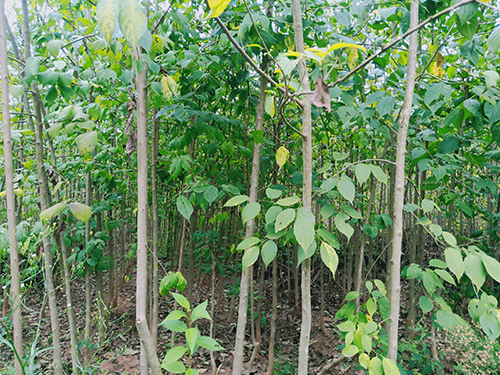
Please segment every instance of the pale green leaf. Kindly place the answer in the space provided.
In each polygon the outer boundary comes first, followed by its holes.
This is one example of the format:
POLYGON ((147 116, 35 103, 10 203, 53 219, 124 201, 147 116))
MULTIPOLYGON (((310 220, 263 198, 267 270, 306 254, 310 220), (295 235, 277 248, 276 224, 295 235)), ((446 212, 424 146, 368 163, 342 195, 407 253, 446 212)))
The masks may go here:
POLYGON ((69 207, 74 217, 79 220, 87 223, 91 215, 91 208, 88 206, 84 204, 76 202, 69 203, 69 207))
POLYGON ((242 211, 242 218, 243 222, 246 222, 250 220, 255 218, 260 212, 261 208, 260 204, 257 202, 249 202, 244 208, 242 211))
POLYGON ((54 216, 59 214, 60 213, 65 209, 67 204, 64 202, 60 203, 58 203, 40 213, 40 217, 41 221, 49 219, 54 216))
POLYGON ((357 346, 355 345, 348 345, 342 350, 342 354, 346 357, 351 357, 359 353, 359 350, 357 346))
POLYGON ((205 300, 205 301, 201 303, 192 310, 191 315, 191 321, 193 322, 197 320, 198 319, 203 318, 208 320, 212 320, 207 310, 208 300, 205 300))
POLYGON ((245 252, 242 259, 242 268, 244 272, 248 267, 252 265, 257 261, 259 254, 259 247, 255 246, 248 248, 245 252))
POLYGON ((200 335, 198 328, 189 328, 185 333, 187 346, 192 354, 195 350, 197 345, 197 341, 200 335))
POLYGON ((296 239, 300 246, 304 249, 309 249, 314 240, 315 231, 314 229, 315 219, 311 212, 304 207, 300 207, 297 211, 295 224, 294 225, 294 234, 296 239))
POLYGON ((187 351, 186 347, 182 346, 177 346, 173 348, 168 350, 165 357, 163 361, 163 363, 169 363, 174 362, 181 358, 186 352, 187 351))
POLYGON ((500 263, 496 259, 481 252, 480 255, 482 259, 482 261, 489 275, 495 280, 500 283, 500 263))
POLYGON ((383 358, 383 364, 384 374, 387 375, 400 375, 400 372, 396 364, 391 360, 387 358, 383 358))
POLYGON ((479 289, 484 283, 486 275, 486 271, 484 267, 483 263, 479 257, 475 254, 468 254, 464 261, 465 271, 466 274, 479 289))
POLYGON ((172 295, 176 301, 179 305, 187 310, 190 310, 190 304, 186 297, 185 298, 182 294, 176 293, 172 293, 172 295))
POLYGON ((339 263, 339 259, 337 254, 333 247, 328 244, 329 243, 322 242, 320 248, 320 250, 321 258, 325 265, 329 268, 332 273, 333 277, 335 277, 335 274, 339 263))
POLYGON ((278 232, 286 228, 295 218, 295 209, 288 208, 278 214, 275 225, 275 231, 278 232))
POLYGON ((269 240, 264 243, 264 244, 261 250, 261 255, 264 262, 266 268, 275 258, 277 254, 277 247, 274 241, 270 240, 269 240))
POLYGON ((208 350, 212 351, 225 350, 225 348, 220 345, 217 341, 210 337, 206 336, 200 336, 197 341, 197 344, 202 347, 208 350))
POLYGON ((277 205, 286 206, 291 206, 301 201, 301 199, 297 196, 294 195, 294 196, 283 198, 277 201, 276 203, 277 205))
POLYGON ((246 238, 237 246, 237 250, 245 250, 255 245, 260 242, 260 239, 256 237, 248 237, 250 238, 246 238))
POLYGON ((361 353, 359 356, 359 362, 362 367, 366 369, 367 369, 370 363, 370 359, 368 355, 365 353, 361 353))
POLYGON ((343 213, 338 213, 340 214, 336 215, 334 220, 336 225, 337 229, 347 237, 348 242, 354 233, 354 230, 351 225, 345 222, 345 221, 349 219, 347 215, 343 213))
POLYGON ((369 375, 382 375, 383 373, 382 365, 382 361, 377 357, 375 357, 371 359, 369 367, 369 375))
POLYGON ((371 169, 369 165, 365 164, 358 164, 357 166, 356 164, 355 174, 357 179, 360 184, 362 184, 366 181, 367 181, 370 176, 371 172, 371 169))
POLYGON ((355 187, 351 180, 346 176, 344 174, 337 183, 337 187, 342 196, 346 199, 351 202, 354 200, 355 194, 355 187))
POLYGON ((276 161, 280 169, 285 164, 288 159, 290 154, 288 150, 283 146, 282 146, 277 150, 276 155, 276 161))
POLYGON ((224 205, 224 207, 230 207, 238 205, 249 200, 249 197, 245 195, 240 195, 233 197, 227 201, 224 205))
POLYGON ((120 28, 125 38, 129 41, 133 48, 137 47, 139 40, 147 30, 147 19, 144 7, 136 0, 120 0, 120 7, 119 20, 120 28))
POLYGON ((424 212, 425 213, 426 213, 433 210, 434 208, 434 202, 431 200, 427 199, 423 199, 421 203, 422 209, 424 212))
POLYGON ((99 27, 105 38, 109 47, 111 38, 115 30, 118 20, 120 12, 120 0, 99 0, 96 10, 96 14, 97 20, 99 27))
POLYGON ((176 204, 177 204, 177 208, 179 212, 185 219, 189 221, 192 214, 194 210, 192 204, 185 196, 181 195, 179 196, 178 196, 176 204))
POLYGON ((457 248, 445 248, 445 257, 446 263, 449 269, 454 273, 459 281, 465 270, 465 266, 463 260, 461 250, 457 248))
POLYGON ((97 131, 93 131, 91 132, 87 132, 77 137, 75 140, 79 150, 84 157, 84 158, 88 158, 90 154, 94 149, 97 143, 97 131))
POLYGON ((386 175, 380 167, 375 165, 371 165, 370 167, 372 173, 379 182, 387 184, 387 177, 386 175))
POLYGON ((265 110, 267 114, 271 117, 274 117, 275 113, 275 105, 274 96, 267 96, 265 102, 265 110))

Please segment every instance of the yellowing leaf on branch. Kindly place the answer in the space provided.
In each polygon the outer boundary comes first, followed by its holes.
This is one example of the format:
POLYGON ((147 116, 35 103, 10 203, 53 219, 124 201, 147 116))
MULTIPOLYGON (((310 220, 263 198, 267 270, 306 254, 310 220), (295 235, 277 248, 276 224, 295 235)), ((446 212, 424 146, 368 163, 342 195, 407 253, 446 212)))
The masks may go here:
POLYGON ((162 92, 168 100, 170 100, 172 96, 176 96, 178 92, 178 85, 176 81, 170 76, 163 76, 160 83, 162 92))
POLYGON ((120 4, 119 0, 99 0, 96 11, 96 14, 99 27, 105 38, 109 46, 111 38, 116 27, 118 21, 120 10, 120 4))
POLYGON ((274 96, 267 96, 265 102, 265 110, 267 114, 271 117, 274 117, 275 113, 275 107, 274 96))
POLYGON ((282 146, 277 150, 276 155, 276 161, 280 168, 285 164, 289 157, 289 151, 283 146, 282 146))
POLYGON ((136 0, 120 0, 119 24, 122 32, 125 37, 131 44, 135 48, 138 44, 140 39, 147 30, 147 20, 144 7, 136 0))
POLYGON ((231 0, 209 0, 210 14, 209 12, 208 19, 218 17, 226 8, 229 4, 231 0))

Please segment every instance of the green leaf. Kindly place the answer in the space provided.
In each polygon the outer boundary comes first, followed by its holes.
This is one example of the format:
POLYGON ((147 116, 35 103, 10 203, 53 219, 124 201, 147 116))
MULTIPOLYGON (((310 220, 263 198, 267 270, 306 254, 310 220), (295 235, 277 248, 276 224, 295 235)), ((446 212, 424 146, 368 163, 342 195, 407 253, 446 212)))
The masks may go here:
MULTIPOLYGON (((361 336, 361 342, 362 346, 366 352, 371 352, 372 348, 372 338, 368 335, 365 334, 361 336)), ((371 322, 373 322, 372 320, 371 322)))
POLYGON ((171 320, 165 319, 160 325, 174 332, 184 332, 187 330, 187 326, 183 321, 177 320, 171 320))
POLYGON ((391 360, 387 358, 383 358, 383 364, 384 374, 387 375, 400 375, 400 372, 396 364, 391 360))
POLYGON ((166 320, 179 320, 183 318, 187 318, 187 314, 184 311, 180 310, 173 310, 175 311, 171 311, 165 319, 166 320))
POLYGON ((456 200, 456 204, 464 213, 467 218, 471 218, 475 215, 474 214, 472 210, 466 203, 461 200, 456 200))
POLYGON ((445 258, 448 268, 454 273, 459 281, 464 272, 465 268, 464 262, 463 262, 461 250, 456 248, 445 248, 445 258))
POLYGON ((76 143, 80 152, 84 157, 84 158, 88 158, 90 154, 94 149, 97 143, 97 131, 93 131, 91 132, 87 132, 78 136, 75 140, 76 143))
POLYGON ((357 346, 353 345, 348 345, 342 350, 342 354, 346 357, 351 357, 359 353, 359 350, 357 346))
POLYGON ((443 231, 442 234, 443 237, 446 242, 451 246, 456 248, 457 246, 456 238, 449 232, 445 231, 443 231))
POLYGON ((426 213, 433 210, 434 208, 434 202, 431 200, 427 199, 423 199, 421 203, 422 209, 424 212, 425 213, 426 213))
POLYGON ((466 274, 479 289, 484 283, 486 275, 486 271, 484 267, 483 263, 480 258, 476 255, 471 253, 472 254, 467 255, 464 261, 465 271, 466 274))
POLYGON ((466 22, 470 19, 476 14, 478 9, 476 3, 470 3, 462 6, 455 11, 458 17, 462 23, 466 22))
POLYGON ((347 237, 348 241, 349 241, 352 236, 354 232, 354 230, 351 225, 345 222, 345 221, 349 219, 349 218, 346 214, 340 213, 336 215, 334 220, 336 225, 337 229, 347 237))
POLYGON ((147 30, 147 20, 145 10, 141 4, 136 0, 120 0, 120 5, 119 22, 122 33, 132 46, 134 49, 138 44, 140 39, 147 30))
POLYGON ((354 332, 356 329, 355 323, 351 321, 345 321, 337 326, 341 332, 354 332))
POLYGON ((432 259, 429 261, 429 265, 433 267, 444 269, 448 268, 446 263, 439 259, 432 259))
POLYGON ((363 218, 360 212, 355 209, 352 207, 345 204, 343 204, 342 206, 341 204, 341 209, 353 218, 357 219, 361 219, 363 218))
POLYGON ((294 225, 294 234, 296 239, 300 246, 304 249, 309 249, 314 240, 315 231, 314 228, 315 220, 313 215, 305 207, 300 207, 297 211, 295 224, 294 225))
POLYGON ((260 213, 261 207, 259 203, 257 202, 251 202, 246 205, 242 211, 242 218, 243 222, 246 222, 254 218, 260 213))
POLYGON ((96 10, 96 14, 97 20, 99 27, 109 46, 111 38, 114 32, 118 21, 120 10, 120 0, 99 0, 96 10))
POLYGON ((197 344, 202 347, 208 350, 212 351, 225 350, 225 348, 220 345, 217 341, 210 337, 206 336, 200 336, 197 341, 197 344))
POLYGON ((187 345, 191 353, 195 352, 195 350, 197 346, 197 341, 200 336, 199 330, 196 328, 189 328, 185 333, 187 345))
POLYGON ((381 375, 383 374, 382 361, 377 357, 375 357, 371 359, 369 367, 369 375, 381 375))
POLYGON ((281 190, 273 189, 271 188, 267 188, 266 190, 266 194, 268 198, 272 199, 276 199, 279 198, 282 192, 281 190))
POLYGON ((362 367, 366 369, 367 369, 370 363, 370 359, 368 355, 365 353, 361 353, 359 356, 359 362, 362 367))
POLYGON ((489 49, 493 52, 497 52, 500 48, 500 26, 497 26, 491 33, 488 38, 487 41, 487 45, 489 49))
POLYGON ((171 363, 176 361, 180 359, 186 352, 187 351, 186 347, 182 346, 177 346, 173 348, 168 350, 165 357, 163 361, 163 364, 171 363))
POLYGON ((74 217, 79 220, 87 223, 91 215, 91 208, 88 206, 84 204, 76 202, 69 203, 69 207, 74 217))
POLYGON ((248 237, 250 238, 246 238, 237 246, 237 250, 245 250, 255 245, 260 242, 260 239, 256 237, 248 237))
MULTIPOLYGON (((255 143, 258 144, 262 143, 264 136, 262 130, 256 129, 258 130, 254 130, 252 134, 252 137, 255 143)), ((280 190, 276 190, 279 191, 281 194, 281 191, 280 190)))
POLYGON ((378 112, 379 110, 379 115, 382 117, 386 115, 391 113, 394 108, 396 103, 394 98, 391 96, 385 96, 379 103, 377 106, 378 112))
POLYGON ((66 208, 66 204, 65 202, 61 202, 61 203, 56 204, 40 213, 39 217, 42 221, 45 220, 49 219, 54 216, 59 214, 66 208))
POLYGON ((326 204, 324 205, 323 205, 320 211, 320 214, 322 218, 322 220, 325 220, 332 216, 335 212, 335 209, 330 204, 326 204))
POLYGON ((327 180, 323 181, 322 185, 320 186, 320 190, 322 193, 326 193, 333 189, 336 185, 338 180, 333 178, 328 178, 327 180))
POLYGON ((245 252, 242 259, 242 268, 244 272, 248 267, 252 265, 257 261, 259 254, 259 247, 255 246, 248 248, 245 252))
POLYGON ((411 264, 408 268, 406 272, 406 275, 407 279, 413 279, 421 277, 422 271, 419 265, 413 264, 411 264))
POLYGON ((162 368, 167 371, 167 372, 176 374, 179 373, 184 374, 186 371, 185 365, 181 362, 177 361, 173 362, 165 363, 162 363, 161 368, 162 368))
POLYGON ((367 181, 370 176, 371 172, 371 168, 369 165, 365 164, 358 164, 357 166, 356 164, 355 174, 357 179, 360 184, 362 184, 366 181, 367 181))
POLYGON ((284 146, 281 146, 276 152, 276 161, 280 169, 285 164, 289 157, 290 153, 284 146))
POLYGON ((337 183, 337 188, 341 194, 344 198, 351 202, 354 200, 355 192, 355 187, 351 180, 346 176, 344 174, 337 183))
POLYGON ((375 321, 371 320, 366 325, 364 329, 364 333, 366 334, 370 334, 374 332, 378 329, 378 325, 375 321))
POLYGON ((444 280, 453 285, 456 285, 455 282, 450 274, 445 270, 439 269, 435 269, 434 272, 440 277, 444 280))
MULTIPOLYGON (((186 370, 185 375, 200 375, 199 371, 195 369, 191 368, 190 368, 186 370)), ((199 340, 201 339, 198 339, 198 343, 199 345, 199 340)))
POLYGON ((189 221, 194 209, 191 203, 185 196, 181 195, 177 197, 177 208, 179 212, 185 219, 189 221))
POLYGON ((295 218, 295 209, 288 208, 290 209, 285 209, 284 211, 280 212, 276 218, 275 229, 276 233, 286 228, 295 218))
POLYGON ((96 126, 95 122, 89 120, 89 121, 80 122, 76 122, 76 125, 82 129, 91 130, 96 126))
POLYGON ((175 273, 170 271, 160 282, 159 291, 162 296, 165 297, 172 288, 174 288, 177 283, 177 276, 175 273))
POLYGON ((282 208, 277 206, 273 206, 269 208, 265 215, 265 219, 267 224, 274 222, 279 214, 280 213, 282 212, 282 208))
POLYGON ((454 151, 458 148, 459 144, 459 139, 457 136, 453 135, 449 135, 447 138, 442 141, 438 147, 438 152, 441 154, 446 154, 450 153, 454 151))
POLYGON ((484 301, 477 299, 473 299, 469 302, 468 307, 468 311, 472 319, 477 322, 479 320, 480 316, 487 313, 489 309, 488 304, 484 301))
POLYGON ((321 258, 325 265, 329 268, 332 273, 333 277, 335 277, 335 275, 339 262, 339 260, 338 256, 333 247, 328 244, 329 243, 322 242, 320 248, 320 250, 321 258))
POLYGON ((387 184, 387 177, 386 175, 380 167, 375 165, 371 165, 370 167, 372 173, 379 182, 387 184))
POLYGON ((59 53, 61 48, 63 45, 63 40, 53 39, 47 43, 47 50, 53 57, 57 57, 59 53))
POLYGON ((201 303, 192 310, 191 315, 191 321, 193 322, 201 318, 207 319, 208 320, 212 320, 207 310, 208 300, 205 300, 205 301, 201 303))
POLYGON ((447 330, 453 330, 456 326, 456 322, 455 315, 450 311, 444 310, 440 310, 436 312, 436 317, 437 321, 441 326, 442 327, 447 330))
POLYGON ((274 241, 270 240, 269 240, 264 243, 264 244, 261 250, 261 255, 264 262, 266 268, 275 258, 277 253, 277 247, 274 241))
POLYGON ((437 282, 437 278, 433 272, 429 270, 424 271, 426 272, 422 272, 422 280, 425 288, 430 295, 434 294, 434 293, 436 289, 439 285, 441 283, 437 282))
POLYGON ((374 315, 377 309, 377 305, 374 299, 370 298, 369 298, 366 304, 367 310, 370 315, 374 315))
POLYGON ((207 201, 207 202, 211 204, 212 203, 216 200, 219 194, 219 192, 218 188, 214 186, 210 186, 204 193, 204 197, 207 201))
POLYGON ((485 314, 480 316, 479 321, 483 330, 491 341, 495 341, 500 334, 500 322, 498 316, 498 314, 494 316, 493 313, 485 314))
POLYGON ((50 138, 54 139, 59 133, 62 128, 62 123, 57 123, 52 126, 46 131, 50 138))
POLYGON ((422 310, 423 314, 425 314, 431 311, 432 311, 434 306, 432 301, 427 297, 425 296, 421 296, 419 299, 419 305, 422 310))
POLYGON ((500 283, 500 262, 499 262, 495 259, 481 252, 480 255, 482 259, 482 262, 486 269, 486 270, 491 277, 495 280, 500 283))
POLYGON ((353 291, 352 291, 348 293, 344 299, 344 301, 349 301, 353 300, 357 298, 359 294, 359 292, 353 291))
POLYGON ((301 199, 297 196, 294 195, 294 196, 283 198, 277 201, 276 203, 277 205, 286 206, 291 206, 299 202, 300 202, 301 199))
POLYGON ((233 197, 227 201, 224 205, 224 207, 230 207, 238 205, 249 200, 249 197, 246 195, 240 195, 233 197))
POLYGON ((265 111, 271 118, 274 117, 275 113, 275 105, 274 96, 267 96, 265 102, 265 111))
POLYGON ((172 293, 173 296, 177 303, 182 307, 189 311, 190 310, 190 306, 189 302, 186 297, 185 298, 182 294, 176 293, 172 293))
POLYGON ((458 19, 457 17, 457 28, 462 35, 471 41, 477 30, 479 25, 479 21, 477 17, 474 17, 469 19, 469 20, 465 22, 461 22, 459 17, 458 19))
POLYGON ((336 249, 340 249, 340 245, 338 240, 336 236, 332 233, 321 228, 319 228, 316 232, 319 237, 324 241, 331 245, 332 247, 336 249))

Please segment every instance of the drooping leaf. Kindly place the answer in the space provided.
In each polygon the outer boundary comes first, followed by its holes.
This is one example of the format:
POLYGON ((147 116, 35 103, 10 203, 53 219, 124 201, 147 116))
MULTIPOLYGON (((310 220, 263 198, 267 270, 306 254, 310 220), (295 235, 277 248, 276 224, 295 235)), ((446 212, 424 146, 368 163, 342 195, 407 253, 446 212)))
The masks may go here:
POLYGON ((90 131, 92 132, 87 132, 79 136, 75 139, 75 141, 81 154, 83 155, 83 157, 87 159, 90 155, 90 154, 94 149, 97 143, 97 131, 90 131))
POLYGON ((365 164, 358 164, 356 165, 356 169, 355 171, 356 177, 359 183, 362 184, 366 181, 367 181, 370 176, 371 172, 371 169, 369 165, 365 164))
POLYGON ((189 349, 192 354, 195 350, 197 346, 197 341, 200 336, 200 333, 197 327, 193 328, 190 328, 185 332, 186 342, 189 349))
POLYGON ((252 265, 257 261, 259 254, 259 247, 255 246, 248 248, 245 252, 242 259, 242 269, 245 271, 248 267, 252 265))
POLYGON ((318 77, 315 84, 315 88, 311 100, 312 104, 319 108, 326 108, 329 113, 331 110, 331 103, 329 89, 322 77, 318 77))
POLYGON ((273 95, 270 95, 266 97, 265 104, 265 112, 272 118, 274 117, 275 113, 275 99, 273 95))
POLYGON ((454 151, 458 148, 459 144, 459 139, 456 135, 451 135, 441 142, 438 148, 439 153, 442 154, 446 154, 450 153, 454 151))
POLYGON ((294 195, 294 196, 283 198, 277 201, 276 203, 277 205, 286 206, 291 206, 299 202, 300 202, 301 199, 297 196, 294 195))
POLYGON ((495 341, 498 337, 500 334, 500 321, 498 317, 490 313, 486 314, 484 314, 480 316, 479 321, 483 330, 491 341, 495 341))
POLYGON ((208 350, 212 351, 225 350, 225 348, 220 345, 217 341, 210 337, 206 336, 200 336, 197 341, 197 344, 202 347, 208 350))
POLYGON ((190 310, 190 304, 186 297, 185 298, 182 294, 176 293, 172 293, 172 295, 178 304, 187 310, 190 310))
POLYGON ((289 151, 283 146, 282 146, 277 150, 276 155, 276 161, 277 163, 280 168, 285 164, 289 157, 289 151))
POLYGON ((329 243, 322 242, 320 248, 320 250, 321 258, 325 265, 329 268, 332 273, 333 277, 335 277, 335 274, 339 263, 339 259, 337 254, 333 247, 328 244, 329 243))
POLYGON ((442 327, 447 330, 453 330, 456 326, 456 320, 454 314, 450 311, 444 310, 440 310, 436 312, 436 318, 438 322, 441 326, 442 327))
POLYGON ((383 364, 384 374, 387 375, 400 375, 400 372, 397 366, 393 361, 388 358, 383 358, 383 364))
POLYGON ((342 196, 346 199, 351 202, 354 200, 355 192, 355 187, 351 180, 345 175, 340 178, 340 179, 337 183, 337 187, 342 196))
POLYGON ((182 357, 186 352, 187 351, 186 347, 182 346, 177 346, 173 348, 168 350, 163 361, 164 364, 171 363, 176 361, 182 357))
POLYGON ((479 289, 484 283, 486 275, 486 271, 482 262, 478 255, 470 253, 472 254, 467 255, 464 261, 465 271, 466 274, 479 289))
POLYGON ((59 214, 60 213, 65 209, 67 204, 65 202, 61 202, 56 204, 40 213, 40 217, 41 221, 49 219, 54 216, 59 214))
POLYGON ((289 208, 279 213, 276 219, 275 230, 277 232, 281 231, 281 230, 286 228, 295 218, 295 209, 293 209, 289 208))
POLYGON ((377 357, 375 357, 371 359, 369 367, 369 375, 382 375, 383 373, 382 361, 377 357))
POLYGON ((204 197, 207 201, 207 202, 211 204, 212 203, 216 200, 219 194, 219 192, 218 188, 214 186, 210 186, 204 193, 204 197))
POLYGON ((423 314, 425 314, 431 311, 432 311, 433 307, 434 307, 433 303, 429 298, 425 296, 421 296, 419 299, 419 305, 422 310, 423 314))
POLYGON ((480 253, 481 258, 486 270, 491 277, 495 280, 500 283, 500 262, 499 262, 494 258, 483 253, 480 253))
POLYGON ((371 165, 370 167, 372 173, 379 182, 387 184, 387 177, 386 175, 380 167, 376 165, 371 165))
POLYGON ((75 218, 81 221, 88 222, 89 219, 91 215, 91 208, 88 206, 84 204, 76 202, 69 203, 69 207, 72 213, 75 218))
POLYGON ((230 207, 238 205, 245 202, 249 200, 249 197, 246 195, 239 195, 234 197, 233 197, 227 201, 224 205, 224 207, 230 207))
POLYGON ((99 0, 96 10, 96 14, 99 27, 104 36, 106 41, 109 47, 111 38, 115 30, 118 20, 120 12, 120 0, 99 0))
POLYGON ((370 363, 370 359, 368 355, 365 353, 361 353, 359 356, 359 362, 362 367, 366 369, 367 369, 370 363))
POLYGON ((498 26, 493 29, 487 40, 487 45, 489 49, 493 52, 497 52, 500 48, 500 26, 498 26))
POLYGON ((210 14, 209 12, 208 19, 218 17, 226 8, 229 4, 231 0, 209 0, 210 14))
POLYGON ((304 249, 309 249, 314 240, 315 231, 314 229, 315 219, 311 212, 304 207, 300 207, 297 211, 295 224, 293 229, 295 237, 300 246, 304 249))
POLYGON ((57 57, 63 44, 63 40, 53 39, 47 43, 47 50, 52 56, 57 57))
POLYGON ((122 33, 132 46, 133 48, 137 47, 140 39, 147 30, 147 20, 144 7, 136 0, 120 0, 120 5, 119 22, 122 33))
POLYGON ((349 219, 347 215, 343 213, 338 213, 340 214, 336 215, 334 220, 336 225, 337 229, 347 237, 348 242, 354 233, 354 230, 351 225, 345 222, 345 221, 349 219))
POLYGON ((255 202, 250 202, 246 205, 242 211, 242 218, 243 222, 246 222, 254 218, 260 213, 261 207, 259 203, 254 201, 255 202))
POLYGON ((264 244, 261 250, 261 255, 264 262, 266 268, 275 258, 277 253, 277 247, 275 242, 271 240, 267 240, 264 244))
POLYGON ((251 237, 246 238, 238 244, 237 249, 238 250, 245 250, 255 245, 260 242, 260 239, 256 237, 253 236, 251 237))
POLYGON ((177 208, 179 212, 185 219, 189 221, 192 214, 194 210, 192 205, 190 201, 184 196, 183 195, 179 195, 177 199, 177 208))

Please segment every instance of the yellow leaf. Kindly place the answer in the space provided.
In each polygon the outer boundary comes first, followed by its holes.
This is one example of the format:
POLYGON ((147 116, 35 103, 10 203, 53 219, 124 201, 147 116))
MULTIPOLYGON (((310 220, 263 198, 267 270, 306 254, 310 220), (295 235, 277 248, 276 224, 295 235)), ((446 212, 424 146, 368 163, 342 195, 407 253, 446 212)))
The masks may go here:
POLYGON ((98 24, 109 46, 111 38, 113 34, 117 24, 120 11, 120 5, 119 0, 99 0, 98 7, 97 5, 96 13, 98 24))
POLYGON ((25 194, 24 190, 20 188, 18 188, 14 189, 14 191, 15 195, 19 197, 23 197, 25 194))
POLYGON ((211 10, 207 18, 209 19, 212 18, 218 17, 226 8, 229 4, 231 0, 209 0, 209 6, 211 10))
POLYGON ((334 44, 328 48, 327 53, 337 49, 346 48, 356 48, 361 50, 366 53, 366 49, 362 46, 350 43, 341 42, 339 43, 334 44))
POLYGON ((258 44, 248 44, 247 47, 256 47, 262 49, 264 48, 260 45, 258 44))
POLYGON ((284 54, 287 56, 293 56, 298 58, 300 57, 300 53, 298 52, 292 51, 288 51, 288 52, 284 54))
POLYGON ((274 96, 268 96, 266 97, 265 106, 265 110, 267 114, 271 117, 274 117, 275 113, 275 109, 274 96))
POLYGON ((445 74, 446 73, 444 69, 439 66, 437 62, 432 62, 429 67, 429 72, 433 75, 439 77, 443 77, 445 74))
POLYGON ((135 48, 138 44, 139 40, 143 35, 147 29, 147 20, 144 8, 137 0, 120 0, 120 7, 119 20, 120 28, 124 36, 131 44, 135 48))
POLYGON ((2 191, 1 193, 0 191, 0 197, 6 196, 6 191, 2 191))
POLYGON ((172 76, 163 76, 160 83, 162 92, 169 101, 173 95, 177 95, 178 91, 178 87, 177 83, 172 76))
POLYGON ((289 151, 283 146, 282 146, 277 150, 276 155, 276 161, 280 168, 285 164, 289 157, 289 151))
POLYGON ((356 67, 357 63, 358 51, 356 48, 350 47, 349 46, 348 60, 348 64, 350 69, 352 69, 356 67))

